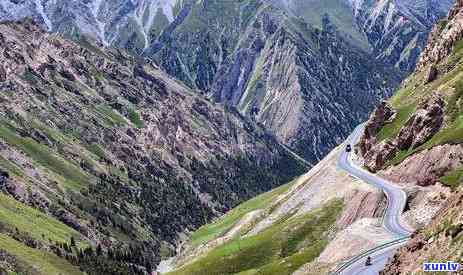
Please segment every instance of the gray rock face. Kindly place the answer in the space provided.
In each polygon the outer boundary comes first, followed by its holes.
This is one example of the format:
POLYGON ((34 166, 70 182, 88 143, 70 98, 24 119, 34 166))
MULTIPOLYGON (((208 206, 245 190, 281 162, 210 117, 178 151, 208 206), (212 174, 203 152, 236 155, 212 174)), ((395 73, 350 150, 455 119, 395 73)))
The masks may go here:
POLYGON ((37 208, 72 227, 93 241, 110 240, 122 245, 140 241, 141 231, 150 241, 143 244, 146 258, 153 265, 159 261, 159 246, 161 241, 174 245, 181 233, 195 229, 243 201, 291 180, 305 171, 305 167, 272 136, 232 108, 211 102, 169 76, 150 61, 137 58, 117 49, 102 49, 90 41, 82 40, 78 43, 44 31, 29 20, 0 24, 0 61, 6 74, 5 82, 0 83, 0 167, 0 189, 24 204, 37 208), (2 170, 14 176, 10 180, 2 170))
POLYGON ((92 37, 107 45, 112 45, 128 49, 140 53, 150 45, 153 39, 157 37, 165 27, 174 21, 176 14, 184 1, 178 0, 89 0, 85 1, 77 0, 64 1, 30 0, 22 1, 1 1, 0 6, 0 18, 4 20, 14 20, 26 17, 31 17, 51 31, 58 32, 74 37, 85 35, 92 37))
POLYGON ((361 30, 365 33, 372 48, 373 52, 377 59, 383 62, 394 66, 404 72, 412 72, 419 57, 427 42, 428 35, 432 28, 439 19, 444 17, 447 13, 454 1, 452 0, 384 0, 376 1, 354 0, 347 0, 354 10, 355 19, 361 30))
POLYGON ((374 57, 347 42, 327 17, 321 30, 308 25, 303 19, 289 16, 284 10, 262 3, 258 5, 234 3, 221 4, 221 9, 231 10, 226 20, 221 19, 221 15, 210 11, 219 8, 212 4, 196 5, 180 27, 173 34, 171 41, 165 44, 154 56, 169 73, 178 76, 186 82, 208 92, 214 100, 235 107, 242 113, 262 124, 282 142, 312 162, 319 160, 349 132, 355 124, 364 119, 367 112, 385 96, 389 95, 398 82, 397 73, 391 74, 392 69, 372 61, 374 57), (196 14, 207 16, 209 22, 217 22, 217 25, 201 25, 193 34, 187 26, 198 21, 196 14), (247 20, 243 20, 242 14, 236 11, 248 11, 247 20), (238 30, 235 25, 241 26, 238 30))
POLYGON ((441 129, 444 121, 444 101, 441 97, 436 95, 423 102, 401 128, 397 136, 388 141, 382 141, 378 143, 375 136, 380 128, 386 124, 388 116, 391 119, 393 111, 386 105, 382 105, 374 112, 366 126, 365 132, 358 145, 361 153, 364 157, 366 167, 373 171, 377 171, 383 168, 388 161, 395 157, 396 153, 401 150, 405 150, 414 149, 425 143, 441 129))
POLYGON ((460 41, 463 36, 463 1, 458 0, 449 13, 449 16, 434 27, 429 39, 428 43, 421 56, 417 68, 418 70, 422 70, 439 62, 451 53, 458 41, 460 41))
POLYGON ((378 106, 377 106, 375 110, 370 117, 365 127, 365 130, 357 146, 359 147, 361 155, 364 156, 373 146, 377 142, 375 137, 379 130, 383 127, 385 123, 393 119, 395 112, 388 104, 388 103, 384 101, 378 106))
POLYGON ((0 2, 0 17, 8 20, 31 15, 51 30, 78 37, 82 34, 90 35, 104 43, 127 49, 154 59, 165 70, 191 87, 204 91, 217 101, 232 106, 263 125, 281 141, 311 161, 316 161, 322 157, 335 145, 383 98, 389 95, 398 82, 398 76, 412 69, 432 24, 445 13, 451 1, 415 0, 411 2, 386 0, 382 1, 339 0, 319 1, 282 0, 210 1, 175 0, 137 1, 120 0, 58 1, 27 0, 18 3, 0 2))
POLYGON ((438 97, 432 97, 425 102, 424 102, 406 123, 399 133, 396 142, 399 150, 403 150, 411 148, 412 149, 416 148, 421 145, 441 129, 444 119, 444 102, 442 98, 438 97))

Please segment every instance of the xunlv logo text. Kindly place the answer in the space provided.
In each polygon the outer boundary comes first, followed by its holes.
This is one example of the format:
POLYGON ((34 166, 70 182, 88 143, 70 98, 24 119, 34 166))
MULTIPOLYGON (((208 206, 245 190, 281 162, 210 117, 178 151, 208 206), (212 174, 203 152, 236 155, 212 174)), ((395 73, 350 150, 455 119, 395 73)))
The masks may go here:
POLYGON ((442 271, 445 272, 455 272, 459 270, 460 264, 458 263, 452 262, 450 261, 446 263, 424 263, 423 266, 423 271, 428 272, 442 271))

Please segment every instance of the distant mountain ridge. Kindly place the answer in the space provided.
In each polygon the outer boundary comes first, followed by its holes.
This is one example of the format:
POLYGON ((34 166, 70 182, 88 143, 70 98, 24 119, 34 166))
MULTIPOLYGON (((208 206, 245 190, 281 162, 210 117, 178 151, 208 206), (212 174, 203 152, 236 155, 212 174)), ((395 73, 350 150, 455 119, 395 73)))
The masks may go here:
POLYGON ((389 96, 405 74, 413 69, 428 32, 436 20, 445 14, 448 1, 413 0, 418 6, 411 12, 411 5, 401 1, 293 0, 246 0, 242 1, 194 0, 120 0, 68 1, 20 0, 12 2, 8 1, 0 2, 0 19, 12 19, 30 16, 52 30, 76 38, 84 34, 95 38, 104 44, 126 49, 152 59, 171 75, 197 90, 202 91, 215 100, 238 109, 240 113, 260 123, 283 143, 312 163, 319 160, 351 131, 382 98, 389 96))
MULTIPOLYGON (((169 76, 150 61, 134 57, 120 50, 112 49, 103 50, 88 40, 74 41, 65 39, 59 35, 47 33, 29 20, 0 24, 0 214, 0 273, 5 269, 4 255, 10 255, 19 261, 30 260, 27 255, 19 254, 3 239, 13 239, 39 253, 49 251, 51 260, 58 258, 80 268, 90 274, 144 274, 157 264, 161 255, 169 254, 184 234, 198 227, 242 201, 286 182, 305 171, 305 165, 301 163, 271 135, 232 108, 212 103, 169 76), (71 237, 86 249, 85 258, 80 250, 69 248, 71 237)), ((72 274, 64 271, 51 272, 42 270, 20 274, 72 274)), ((8 271, 14 263, 8 257, 6 266, 8 271)), ((41 265, 32 261, 31 268, 41 265)), ((30 262, 19 267, 28 267, 30 262)))
MULTIPOLYGON (((414 0, 410 1, 396 0, 382 0, 378 1, 362 0, 253 0, 241 2, 256 5, 267 3, 286 11, 292 15, 301 17, 309 24, 320 27, 323 15, 328 14, 336 26, 346 35, 366 48, 370 48, 375 52, 378 59, 385 61, 387 57, 391 59, 390 63, 398 66, 401 70, 412 71, 418 55, 414 52, 410 58, 405 58, 407 51, 423 47, 428 33, 435 22, 446 14, 452 4, 452 0, 414 0), (403 54, 388 55, 391 49, 403 54), (406 33, 414 33, 411 37, 406 33)), ((31 17, 46 26, 48 30, 74 35, 82 33, 92 36, 107 44, 130 49, 140 53, 145 51, 152 46, 161 33, 172 24, 177 25, 174 21, 184 8, 188 15, 192 6, 200 5, 204 7, 214 4, 217 0, 204 0, 200 1, 186 0, 116 0, 108 1, 102 0, 80 1, 18 0, 8 0, 0 3, 0 19, 8 20, 31 17)))
POLYGON ((378 173, 408 190, 408 205, 421 205, 422 217, 417 220, 409 220, 410 224, 417 224, 419 229, 412 235, 411 240, 390 259, 381 274, 413 274, 423 272, 425 262, 462 262, 463 230, 463 76, 463 0, 457 0, 447 16, 434 26, 425 48, 420 56, 415 72, 407 78, 392 98, 377 108, 366 125, 366 130, 357 149, 365 156, 364 166, 378 173))

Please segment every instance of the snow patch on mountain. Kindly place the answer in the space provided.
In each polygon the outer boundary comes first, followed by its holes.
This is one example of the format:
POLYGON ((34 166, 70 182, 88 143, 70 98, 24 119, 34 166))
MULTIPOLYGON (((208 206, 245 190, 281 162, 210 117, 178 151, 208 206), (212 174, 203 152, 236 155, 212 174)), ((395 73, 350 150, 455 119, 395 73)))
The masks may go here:
POLYGON ((148 48, 150 43, 149 34, 154 22, 157 11, 161 9, 164 15, 168 18, 169 22, 174 21, 173 8, 178 0, 139 0, 137 1, 133 1, 134 5, 137 6, 133 14, 134 19, 140 27, 140 31, 143 36, 145 42, 144 49, 148 48))
POLYGON ((98 35, 100 39, 104 45, 108 45, 109 44, 106 39, 105 30, 105 23, 99 19, 99 12, 103 2, 103 0, 95 0, 92 4, 91 8, 91 12, 97 24, 98 31, 99 31, 98 35))
POLYGON ((46 26, 48 31, 51 31, 52 29, 52 23, 51 21, 45 12, 43 4, 41 1, 42 0, 34 0, 37 12, 39 13, 43 20, 46 26))

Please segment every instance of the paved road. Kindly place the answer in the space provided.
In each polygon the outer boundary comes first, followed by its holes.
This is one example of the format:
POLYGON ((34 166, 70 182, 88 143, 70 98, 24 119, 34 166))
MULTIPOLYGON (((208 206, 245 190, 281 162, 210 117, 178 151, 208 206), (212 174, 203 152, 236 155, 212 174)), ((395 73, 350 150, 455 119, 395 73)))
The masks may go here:
POLYGON ((366 275, 378 275, 379 272, 383 270, 388 261, 395 253, 398 248, 404 245, 404 243, 400 243, 402 244, 395 245, 371 254, 369 255, 372 259, 372 266, 365 266, 366 256, 360 259, 341 272, 340 274, 350 274, 355 275, 359 274, 366 275))
MULTIPOLYGON (((338 161, 338 166, 352 175, 366 182, 383 190, 387 197, 388 201, 388 206, 384 217, 383 226, 391 233, 395 235, 397 239, 409 236, 411 234, 410 230, 403 226, 400 221, 400 218, 406 203, 406 196, 405 192, 393 184, 375 175, 352 163, 349 159, 349 153, 343 152, 338 161)), ((392 256, 397 248, 404 244, 397 245, 380 250, 370 255, 372 258, 372 265, 367 267, 365 266, 366 256, 360 259, 341 272, 341 274, 376 274, 384 267, 387 262, 388 258, 392 256)), ((348 143, 354 145, 360 137, 364 129, 363 124, 355 129, 353 133, 348 139, 348 143)))

